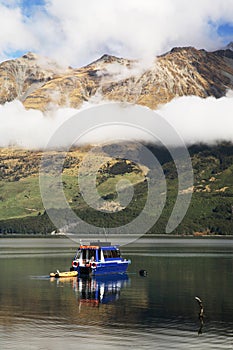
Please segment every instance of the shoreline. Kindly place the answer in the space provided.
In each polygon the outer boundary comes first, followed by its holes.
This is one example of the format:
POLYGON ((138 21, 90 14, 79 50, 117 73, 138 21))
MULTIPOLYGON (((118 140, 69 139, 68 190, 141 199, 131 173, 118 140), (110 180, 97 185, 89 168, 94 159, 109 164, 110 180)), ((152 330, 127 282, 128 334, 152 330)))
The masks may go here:
MULTIPOLYGON (((165 239, 197 239, 233 239, 233 234, 231 235, 197 235, 199 236, 193 235, 184 235, 180 234, 180 235, 176 234, 172 235, 173 234, 150 234, 146 235, 143 235, 139 237, 137 236, 136 240, 137 239, 160 239, 158 238, 165 239)), ((32 238, 39 239, 37 238, 46 239, 63 239, 65 238, 70 239, 69 235, 63 234, 45 234, 47 235, 39 234, 18 234, 14 233, 16 234, 0 234, 0 240, 5 238, 9 239, 19 239, 26 238, 34 239, 32 238)), ((85 235, 83 238, 80 234, 80 239, 87 239, 85 235)), ((112 238, 117 238, 117 236, 113 236, 112 238)), ((111 237, 107 238, 111 239, 111 237)))

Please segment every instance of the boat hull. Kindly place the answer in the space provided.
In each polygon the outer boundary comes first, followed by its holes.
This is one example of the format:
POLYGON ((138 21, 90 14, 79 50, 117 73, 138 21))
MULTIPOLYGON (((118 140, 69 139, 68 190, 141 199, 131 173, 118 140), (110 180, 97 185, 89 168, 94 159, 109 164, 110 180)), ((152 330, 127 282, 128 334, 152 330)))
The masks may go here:
POLYGON ((128 261, 124 261, 126 262, 114 263, 115 262, 103 263, 99 264, 95 267, 93 268, 90 266, 79 266, 76 271, 78 272, 79 276, 84 276, 82 275, 88 276, 86 275, 93 276, 103 275, 114 274, 121 274, 126 273, 129 263, 128 261))

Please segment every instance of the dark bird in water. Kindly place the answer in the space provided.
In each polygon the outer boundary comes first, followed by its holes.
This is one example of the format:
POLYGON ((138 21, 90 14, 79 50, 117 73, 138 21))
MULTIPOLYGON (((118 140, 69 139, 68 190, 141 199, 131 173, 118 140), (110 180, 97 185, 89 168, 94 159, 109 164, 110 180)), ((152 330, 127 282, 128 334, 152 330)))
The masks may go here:
POLYGON ((199 297, 196 296, 195 298, 197 301, 199 305, 199 313, 198 315, 200 323, 200 327, 198 331, 198 334, 201 334, 202 333, 202 329, 204 324, 204 309, 202 301, 199 297))
POLYGON ((142 268, 139 272, 139 275, 145 277, 147 276, 147 271, 143 269, 142 268))

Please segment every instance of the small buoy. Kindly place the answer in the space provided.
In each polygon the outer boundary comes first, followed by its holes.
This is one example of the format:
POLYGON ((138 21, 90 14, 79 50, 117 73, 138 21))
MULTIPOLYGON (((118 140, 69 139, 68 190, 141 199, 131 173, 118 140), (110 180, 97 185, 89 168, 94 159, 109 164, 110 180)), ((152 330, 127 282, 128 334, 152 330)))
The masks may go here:
POLYGON ((145 277, 147 276, 147 271, 143 269, 142 268, 139 272, 139 275, 145 277))

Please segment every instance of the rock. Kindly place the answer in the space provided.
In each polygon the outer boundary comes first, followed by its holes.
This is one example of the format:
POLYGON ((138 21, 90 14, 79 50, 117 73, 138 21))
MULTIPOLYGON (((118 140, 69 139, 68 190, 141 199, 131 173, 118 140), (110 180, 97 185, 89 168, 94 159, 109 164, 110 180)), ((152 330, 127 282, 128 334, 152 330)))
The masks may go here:
POLYGON ((146 277, 148 274, 146 270, 142 269, 139 271, 139 275, 143 277, 146 277))

